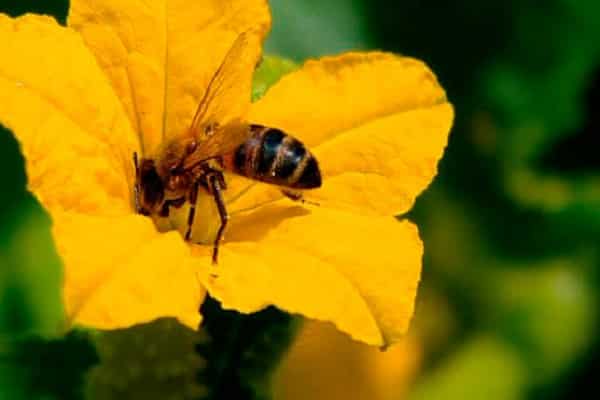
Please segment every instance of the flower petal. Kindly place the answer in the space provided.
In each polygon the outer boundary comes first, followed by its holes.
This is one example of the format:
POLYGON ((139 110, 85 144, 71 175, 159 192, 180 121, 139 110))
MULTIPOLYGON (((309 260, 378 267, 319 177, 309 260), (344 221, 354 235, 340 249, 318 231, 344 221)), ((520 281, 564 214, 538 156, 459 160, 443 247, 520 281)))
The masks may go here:
POLYGON ((68 317, 73 322, 101 328, 122 327, 164 316, 175 316, 191 327, 197 327, 200 318, 198 308, 204 294, 193 272, 186 269, 183 260, 190 252, 177 233, 159 235, 150 219, 133 215, 130 198, 133 176, 132 154, 138 144, 121 105, 104 74, 76 32, 60 26, 51 18, 31 15, 15 19, 0 15, 0 39, 4 56, 0 68, 0 121, 13 131, 25 155, 29 187, 52 217, 54 239, 64 264, 64 298, 68 317))
POLYGON ((269 90, 263 98, 253 105, 251 121, 280 128, 295 135, 312 148, 319 160, 324 178, 323 189, 306 194, 323 205, 380 215, 401 214, 411 208, 417 195, 429 184, 436 172, 436 166, 443 153, 453 118, 453 111, 433 73, 420 61, 387 53, 376 52, 372 53, 351 53, 307 62, 301 69, 284 77, 269 90))
POLYGON ((437 164, 443 153, 452 119, 452 108, 448 103, 425 109, 421 109, 382 118, 345 132, 317 147, 314 152, 321 165, 324 181, 323 187, 305 195, 324 206, 340 208, 362 213, 386 215, 397 215, 407 212, 412 206, 417 196, 431 182, 437 171, 437 164))
MULTIPOLYGON (((238 34, 250 30, 256 30, 262 38, 270 28, 270 14, 266 0, 200 0, 194 1, 172 0, 148 1, 130 0, 100 0, 92 2, 83 0, 72 0, 68 21, 69 25, 81 32, 86 42, 107 74, 125 106, 131 122, 143 136, 145 154, 150 155, 156 152, 165 135, 179 135, 189 127, 196 108, 211 78, 238 34)), ((240 71, 240 79, 248 80, 247 100, 245 96, 223 99, 234 109, 236 102, 249 102, 251 71, 240 71)), ((252 49, 256 53, 260 52, 259 40, 252 49)))
MULTIPOLYGON (((221 301, 224 307, 246 312, 256 311, 270 304, 292 313, 299 313, 313 319, 333 322, 338 328, 356 339, 372 345, 384 346, 395 342, 405 333, 412 315, 421 266, 422 246, 416 227, 408 221, 399 222, 392 217, 367 217, 331 209, 291 207, 282 201, 233 219, 220 255, 219 264, 212 269, 201 269, 201 279, 211 295, 221 301)), ((197 246, 194 254, 200 258, 207 257, 208 248, 197 246)))
POLYGON ((30 15, 14 19, 0 14, 0 40, 2 44, 3 58, 0 64, 0 122, 13 131, 25 156, 29 188, 51 214, 59 210, 108 215, 130 213, 130 196, 133 178, 132 152, 137 148, 137 141, 119 102, 102 72, 76 32, 60 26, 52 18, 30 15))
POLYGON ((92 326, 102 329, 119 328, 150 321, 160 317, 175 317, 190 328, 196 329, 200 321, 199 307, 206 293, 199 283, 195 272, 185 260, 189 257, 189 247, 176 232, 159 235, 150 219, 135 215, 115 217, 98 217, 68 212, 54 213, 53 235, 65 266, 64 298, 67 315, 72 323, 92 326))

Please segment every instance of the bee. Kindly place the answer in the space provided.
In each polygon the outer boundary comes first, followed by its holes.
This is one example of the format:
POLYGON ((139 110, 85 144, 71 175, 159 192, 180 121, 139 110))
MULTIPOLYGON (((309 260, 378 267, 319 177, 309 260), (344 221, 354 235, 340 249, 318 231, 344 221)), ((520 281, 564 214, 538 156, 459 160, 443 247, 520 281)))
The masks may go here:
POLYGON ((190 240, 198 194, 201 189, 213 196, 221 220, 213 245, 212 261, 216 264, 218 259, 218 249, 229 219, 223 196, 227 186, 223 172, 228 171, 264 183, 278 186, 286 197, 299 201, 304 201, 300 190, 317 188, 321 186, 321 175, 317 160, 301 141, 277 128, 248 123, 239 119, 226 120, 226 111, 214 103, 214 99, 235 95, 242 96, 248 94, 237 92, 241 89, 235 85, 240 79, 236 72, 240 70, 239 63, 250 63, 248 70, 252 72, 257 62, 247 52, 251 33, 245 32, 237 37, 210 81, 195 114, 190 127, 186 132, 165 142, 155 157, 138 159, 137 153, 133 154, 136 176, 134 195, 136 211, 142 215, 168 217, 171 207, 180 208, 186 203, 190 203, 185 240, 190 240))

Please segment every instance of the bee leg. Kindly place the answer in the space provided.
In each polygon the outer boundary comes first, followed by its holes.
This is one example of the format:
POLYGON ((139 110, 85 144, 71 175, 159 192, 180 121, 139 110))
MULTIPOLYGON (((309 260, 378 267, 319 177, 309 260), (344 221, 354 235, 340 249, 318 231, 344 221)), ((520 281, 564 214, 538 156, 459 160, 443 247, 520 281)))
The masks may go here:
POLYGON ((319 203, 307 200, 306 200, 301 192, 293 191, 285 189, 280 190, 284 196, 294 201, 300 202, 302 204, 308 204, 312 205, 319 206, 319 203))
POLYGON ((185 236, 186 241, 190 240, 191 236, 192 227, 194 222, 196 206, 197 198, 199 187, 199 182, 196 182, 193 186, 189 198, 190 206, 190 210, 188 215, 188 219, 187 223, 188 227, 185 236))
POLYGON ((218 252, 219 244, 223 237, 223 235, 229 219, 229 215, 225 207, 225 203, 223 199, 222 191, 225 187, 225 183, 223 175, 221 172, 210 173, 208 180, 210 186, 210 190, 213 195, 215 202, 217 206, 221 222, 221 224, 217 232, 214 243, 212 259, 213 264, 216 264, 218 259, 218 252))
POLYGON ((165 201, 159 213, 159 216, 163 218, 165 218, 169 217, 170 213, 170 208, 171 204, 169 201, 165 201))
POLYGON ((165 201, 159 213, 159 217, 165 218, 169 217, 170 213, 170 208, 172 207, 179 208, 184 204, 186 199, 185 197, 181 197, 181 198, 170 200, 165 201))

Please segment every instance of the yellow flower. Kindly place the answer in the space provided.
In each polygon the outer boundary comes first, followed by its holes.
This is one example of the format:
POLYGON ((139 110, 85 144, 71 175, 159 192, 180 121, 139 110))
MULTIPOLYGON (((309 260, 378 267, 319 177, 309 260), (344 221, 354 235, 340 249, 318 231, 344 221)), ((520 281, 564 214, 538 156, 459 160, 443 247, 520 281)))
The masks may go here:
MULTIPOLYGON (((218 99, 220 106, 252 122, 280 128, 304 141, 318 158, 324 178, 322 189, 310 193, 320 206, 302 205, 277 197, 279 192, 263 184, 254 185, 241 198, 233 199, 247 181, 230 176, 227 202, 232 217, 217 266, 211 266, 209 245, 186 243, 180 235, 185 208, 168 221, 155 221, 166 232, 160 233, 152 219, 134 213, 132 196, 134 177, 133 152, 154 155, 163 141, 187 128, 209 80, 238 34, 251 30, 258 33, 250 53, 260 54, 262 40, 270 28, 270 14, 266 0, 220 0, 135 2, 130 0, 72 0, 67 27, 62 27, 49 17, 30 15, 14 19, 0 15, 0 122, 13 131, 25 156, 29 189, 52 216, 54 240, 64 263, 64 302, 70 322, 109 330, 171 315, 192 328, 201 323, 198 309, 207 291, 226 307, 249 313, 271 304, 289 312, 332 323, 356 339, 378 347, 397 341, 406 330, 412 313, 420 272, 423 247, 414 224, 393 218, 409 210, 418 194, 431 182, 446 142, 454 113, 435 77, 421 61, 380 52, 352 53, 310 61, 272 86, 262 99, 250 105, 250 83, 253 66, 240 62, 239 78, 248 92, 218 99), (256 207, 262 201, 271 199, 267 206, 256 207)), ((204 242, 214 234, 214 205, 208 195, 200 196, 193 240, 204 242)))
POLYGON ((355 342, 335 330, 328 324, 312 321, 304 324, 293 344, 278 366, 273 377, 273 399, 278 400, 295 400, 300 399, 323 400, 333 399, 356 400, 388 400, 405 398, 421 367, 423 355, 422 345, 415 335, 409 334, 387 351, 383 352, 376 348, 355 342))

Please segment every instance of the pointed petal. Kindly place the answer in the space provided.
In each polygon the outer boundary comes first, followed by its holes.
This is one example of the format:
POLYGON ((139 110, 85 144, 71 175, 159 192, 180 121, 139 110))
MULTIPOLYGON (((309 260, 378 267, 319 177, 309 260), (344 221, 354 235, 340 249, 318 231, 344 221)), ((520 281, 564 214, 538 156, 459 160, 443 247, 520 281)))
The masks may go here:
MULTIPOLYGON (((412 315, 421 266, 422 246, 416 227, 408 221, 399 222, 391 217, 369 217, 318 207, 307 210, 300 207, 290 207, 281 202, 233 219, 218 265, 208 270, 201 268, 201 279, 211 295, 221 301, 225 307, 245 312, 252 312, 271 304, 289 312, 298 313, 313 319, 333 322, 338 328, 356 339, 372 345, 384 346, 395 342, 405 333, 412 315)), ((207 257, 208 248, 195 247, 195 256, 207 257)))
POLYGON ((137 139, 110 84, 77 33, 67 28, 61 27, 51 18, 31 15, 15 19, 0 15, 0 39, 5 57, 0 65, 0 121, 13 131, 22 148, 26 161, 29 188, 49 212, 53 222, 53 236, 64 265, 64 280, 63 294, 68 318, 74 323, 103 328, 122 327, 164 316, 175 316, 191 327, 196 327, 200 319, 198 308, 204 295, 192 270, 186 270, 183 260, 190 251, 178 234, 159 235, 150 219, 132 214, 130 197, 133 174, 132 152, 137 148, 137 139))
POLYGON ((313 192, 307 192, 307 196, 324 205, 372 214, 387 215, 403 213, 411 208, 417 195, 427 187, 437 171, 437 163, 443 154, 453 117, 453 111, 433 73, 421 61, 386 53, 375 52, 371 53, 352 53, 310 61, 297 71, 285 76, 269 90, 263 98, 253 105, 252 121, 280 128, 304 141, 316 153, 324 178, 323 189, 313 192))
POLYGON ((417 196, 428 186, 437 172, 437 164, 443 153, 451 125, 453 110, 448 103, 403 113, 379 119, 343 133, 317 147, 315 154, 320 163, 324 180, 322 188, 306 194, 306 197, 324 206, 344 209, 364 214, 397 215, 407 212, 413 205, 417 196))
MULTIPOLYGON (((229 48, 239 33, 249 30, 256 30, 263 38, 270 27, 270 15, 266 0, 200 0, 196 1, 164 0, 150 2, 137 0, 102 0, 91 2, 83 0, 72 0, 68 21, 69 25, 82 33, 86 43, 96 56, 123 102, 131 122, 143 136, 145 154, 150 155, 156 152, 164 136, 179 135, 189 127, 196 108, 209 82, 229 48)), ((245 96, 224 99, 228 102, 249 102, 250 93, 248 88, 247 100, 245 96)), ((256 45, 254 51, 260 53, 260 46, 256 45)))
POLYGON ((121 328, 150 321, 160 317, 175 317, 190 328, 196 329, 200 322, 199 308, 205 293, 187 260, 190 250, 177 232, 158 234, 150 219, 134 215, 126 217, 99 217, 66 212, 54 214, 53 236, 65 265, 64 299, 67 315, 71 323, 91 326, 101 329, 121 328))
POLYGON ((2 44, 3 60, 0 64, 0 123, 11 129, 18 140, 25 157, 29 188, 51 214, 58 210, 70 210, 85 213, 112 215, 131 212, 130 189, 133 179, 132 155, 137 146, 137 140, 129 125, 121 106, 104 75, 76 32, 60 26, 52 18, 30 15, 14 19, 0 15, 0 40, 2 44))

